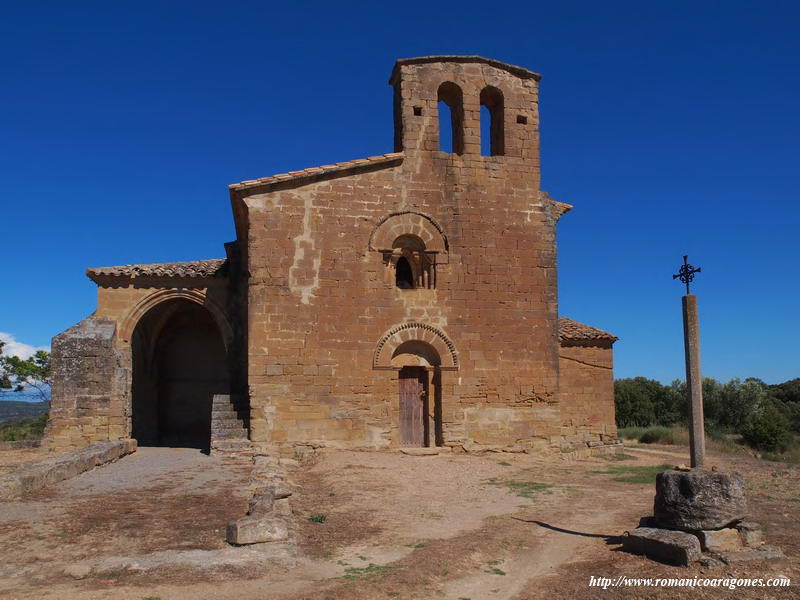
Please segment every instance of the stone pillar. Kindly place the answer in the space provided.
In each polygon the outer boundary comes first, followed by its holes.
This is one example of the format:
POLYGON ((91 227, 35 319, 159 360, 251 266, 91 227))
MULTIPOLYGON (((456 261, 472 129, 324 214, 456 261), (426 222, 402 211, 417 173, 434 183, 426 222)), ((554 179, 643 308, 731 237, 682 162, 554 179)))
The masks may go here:
POLYGON ((689 419, 691 468, 702 468, 704 463, 705 449, 702 383, 700 364, 700 352, 699 329, 697 313, 697 297, 691 294, 682 297, 685 348, 687 400, 690 410, 689 419))

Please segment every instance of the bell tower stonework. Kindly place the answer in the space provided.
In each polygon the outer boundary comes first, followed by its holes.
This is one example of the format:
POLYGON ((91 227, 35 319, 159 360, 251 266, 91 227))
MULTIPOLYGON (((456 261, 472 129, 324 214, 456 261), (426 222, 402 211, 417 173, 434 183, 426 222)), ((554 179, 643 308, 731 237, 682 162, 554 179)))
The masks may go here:
MULTIPOLYGON (((229 186, 238 240, 227 245, 228 258, 213 276, 225 280, 224 314, 234 333, 227 348, 231 385, 245 411, 250 441, 291 451, 299 447, 358 447, 439 446, 460 449, 502 448, 531 451, 591 452, 615 444, 611 350, 615 336, 557 315, 556 224, 572 206, 554 201, 540 189, 538 90, 540 76, 526 69, 477 56, 433 56, 397 60, 390 79, 394 92, 395 152, 246 181, 229 186)), ((127 307, 122 283, 93 276, 101 287, 101 306, 114 309, 94 316, 117 324, 117 332, 133 328, 141 310, 127 307)), ((126 340, 115 334, 117 373, 124 372, 131 353, 126 340)), ((122 383, 119 403, 129 419, 137 387, 122 383)), ((139 274, 135 289, 168 287, 169 277, 143 279, 139 274)), ((220 289, 202 281, 196 283, 197 289, 220 289)), ((139 302, 145 291, 128 294, 139 302)))

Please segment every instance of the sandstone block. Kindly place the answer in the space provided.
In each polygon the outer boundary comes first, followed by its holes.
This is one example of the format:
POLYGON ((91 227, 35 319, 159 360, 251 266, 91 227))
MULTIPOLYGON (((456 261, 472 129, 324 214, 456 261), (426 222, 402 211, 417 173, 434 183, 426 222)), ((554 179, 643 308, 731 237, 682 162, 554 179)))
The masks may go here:
POLYGON ((285 521, 281 518, 272 516, 265 517, 259 516, 249 516, 227 524, 227 540, 230 544, 243 545, 286 540, 288 536, 288 528, 285 521))
POLYGON ((744 521, 739 523, 736 527, 741 538, 742 544, 747 547, 754 548, 761 546, 764 543, 763 534, 760 524, 750 521, 744 521))
POLYGON ((274 495, 268 490, 261 489, 256 491, 251 498, 249 502, 247 516, 254 515, 262 516, 272 512, 274 503, 274 495))
POLYGON ((277 515, 288 517, 292 515, 289 497, 284 498, 276 499, 273 505, 273 512, 277 515))
POLYGON ((677 565, 687 565, 701 558, 701 548, 699 539, 694 535, 685 532, 654 528, 640 527, 626 534, 623 541, 623 548, 627 551, 637 554, 643 554, 653 558, 677 565))
POLYGON ((63 574, 79 580, 86 578, 91 572, 91 568, 88 564, 76 563, 78 564, 69 565, 63 569, 63 574))
POLYGON ((724 528, 717 530, 701 530, 698 534, 702 547, 704 551, 721 552, 737 551, 742 549, 742 541, 738 530, 733 528, 724 528))
POLYGON ((0 499, 8 499, 14 496, 36 490, 76 476, 95 467, 117 459, 135 450, 135 442, 132 446, 128 440, 98 442, 62 456, 25 466, 7 475, 0 479, 0 499))
POLYGON ((659 526, 683 530, 707 530, 724 528, 744 518, 747 510, 744 488, 744 480, 741 474, 694 470, 688 472, 666 471, 657 475, 654 515, 659 526))
POLYGON ((435 447, 412 447, 408 448, 400 448, 401 453, 411 456, 430 456, 439 454, 439 449, 435 447))
POLYGON ((768 546, 760 546, 762 547, 735 552, 727 552, 719 554, 720 559, 727 564, 733 564, 766 560, 776 560, 785 558, 785 556, 779 548, 768 546))

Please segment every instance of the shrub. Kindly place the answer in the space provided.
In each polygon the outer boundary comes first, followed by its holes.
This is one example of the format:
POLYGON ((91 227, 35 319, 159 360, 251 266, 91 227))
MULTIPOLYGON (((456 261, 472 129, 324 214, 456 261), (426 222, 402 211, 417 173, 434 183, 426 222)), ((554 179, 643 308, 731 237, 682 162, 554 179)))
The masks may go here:
POLYGON ((0 426, 0 441, 9 441, 32 440, 42 438, 47 421, 48 416, 46 413, 38 417, 26 419, 13 423, 0 426))
POLYGON ((618 435, 621 439, 626 440, 634 440, 638 441, 646 429, 647 428, 641 427, 625 427, 618 429, 618 435))
POLYGON ((745 425, 741 433, 746 443, 756 449, 771 452, 785 452, 791 444, 792 438, 789 420, 770 402, 764 404, 758 412, 745 425))
POLYGON ((639 438, 640 443, 653 443, 674 444, 675 442, 673 434, 669 428, 662 426, 656 426, 646 429, 639 438))

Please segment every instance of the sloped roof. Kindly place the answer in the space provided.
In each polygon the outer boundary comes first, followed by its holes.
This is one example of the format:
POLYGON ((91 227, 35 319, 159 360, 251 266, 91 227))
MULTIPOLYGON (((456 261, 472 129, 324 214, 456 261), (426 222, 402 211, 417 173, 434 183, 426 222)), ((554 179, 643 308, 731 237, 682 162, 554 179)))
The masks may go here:
POLYGON ((168 278, 172 277, 181 278, 199 278, 225 276, 227 269, 227 259, 207 259, 193 261, 164 263, 142 264, 135 264, 116 266, 92 268, 87 269, 86 273, 89 278, 96 281, 100 277, 147 277, 168 278))
POLYGON ((242 190, 247 188, 286 182, 301 183, 303 179, 322 175, 334 174, 338 175, 347 170, 374 166, 387 165, 402 160, 405 155, 401 152, 396 152, 336 163, 277 174, 257 179, 244 181, 229 185, 230 190, 242 190))
POLYGON ((612 334, 603 330, 581 323, 565 317, 559 317, 559 340, 577 340, 581 341, 600 340, 608 340, 612 342, 616 341, 618 338, 612 334))

